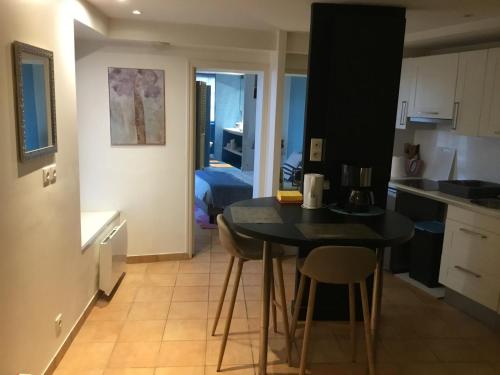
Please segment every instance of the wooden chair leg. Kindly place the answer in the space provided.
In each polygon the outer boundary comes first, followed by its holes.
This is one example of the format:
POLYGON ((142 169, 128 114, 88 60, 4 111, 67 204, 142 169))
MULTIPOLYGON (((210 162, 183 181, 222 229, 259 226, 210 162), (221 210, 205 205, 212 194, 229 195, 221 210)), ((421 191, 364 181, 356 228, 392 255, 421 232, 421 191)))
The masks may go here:
POLYGON ((283 320, 286 344, 287 356, 287 360, 288 364, 291 364, 291 347, 289 327, 288 314, 286 299, 283 270, 282 263, 282 259, 277 257, 276 261, 278 288, 279 293, 282 316, 283 320))
POLYGON ((215 318, 212 329, 211 335, 214 336, 215 334, 220 317, 224 301, 228 286, 235 257, 231 255, 230 259, 226 272, 225 278, 220 297, 219 302, 217 309, 215 318))
POLYGON ((272 315, 273 329, 274 333, 277 333, 277 319, 276 304, 275 285, 274 272, 273 267, 270 268, 272 269, 271 276, 271 311, 272 315))
POLYGON ((238 291, 239 284, 241 277, 244 260, 240 258, 238 260, 236 276, 234 283, 232 295, 231 297, 230 304, 226 321, 224 333, 221 344, 218 361, 217 368, 217 372, 219 372, 221 367, 222 362, 226 346, 229 332, 233 313, 237 295, 238 291))
POLYGON ((365 338, 367 355, 368 359, 369 373, 371 375, 375 375, 374 357, 372 337, 371 338, 370 314, 368 304, 368 300, 366 283, 365 279, 360 282, 361 292, 361 296, 364 322, 365 338))
POLYGON ((294 340, 295 336, 298 319, 298 315, 299 315, 303 297, 305 286, 306 276, 303 274, 301 274, 298 290, 296 297, 293 316, 292 319, 290 331, 290 340, 294 340))
POLYGON ((317 283, 315 279, 311 279, 306 319, 304 335, 301 356, 300 361, 300 365, 299 374, 304 375, 306 370, 307 360, 307 355, 311 330, 313 314, 314 314, 314 309, 316 290, 317 283))
POLYGON ((356 319, 355 290, 355 285, 351 283, 348 285, 349 289, 349 306, 350 328, 351 352, 351 359, 354 363, 356 359, 356 319))

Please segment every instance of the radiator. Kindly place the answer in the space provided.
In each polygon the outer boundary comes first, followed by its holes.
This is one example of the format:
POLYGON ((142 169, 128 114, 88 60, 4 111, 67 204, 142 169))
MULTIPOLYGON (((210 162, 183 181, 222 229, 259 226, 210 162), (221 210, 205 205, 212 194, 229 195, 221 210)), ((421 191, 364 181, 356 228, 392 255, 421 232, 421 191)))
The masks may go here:
POLYGON ((99 287, 106 295, 110 295, 120 278, 125 271, 126 264, 127 244, 127 225, 125 220, 120 225, 113 228, 100 244, 99 257, 99 287))

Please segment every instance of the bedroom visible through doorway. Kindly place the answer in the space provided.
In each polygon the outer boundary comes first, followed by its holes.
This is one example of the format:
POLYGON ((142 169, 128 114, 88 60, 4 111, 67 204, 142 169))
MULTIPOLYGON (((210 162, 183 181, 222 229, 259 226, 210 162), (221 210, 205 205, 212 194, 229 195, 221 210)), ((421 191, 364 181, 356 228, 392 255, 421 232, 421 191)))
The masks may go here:
POLYGON ((216 229, 216 216, 223 211, 226 206, 238 201, 252 198, 254 189, 255 143, 256 128, 261 124, 257 119, 257 99, 259 79, 257 74, 200 70, 196 69, 195 117, 195 153, 194 204, 196 229, 216 229))

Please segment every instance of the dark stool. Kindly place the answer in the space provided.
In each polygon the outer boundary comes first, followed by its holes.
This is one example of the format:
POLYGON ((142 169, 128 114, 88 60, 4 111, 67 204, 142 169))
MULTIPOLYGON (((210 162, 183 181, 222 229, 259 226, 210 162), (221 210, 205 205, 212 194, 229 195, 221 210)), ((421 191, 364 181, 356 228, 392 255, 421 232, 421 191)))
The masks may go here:
POLYGON ((443 241, 444 233, 444 223, 437 221, 423 221, 415 223, 415 235, 411 243, 410 264, 410 277, 418 281, 431 288, 439 285, 439 274, 443 241))

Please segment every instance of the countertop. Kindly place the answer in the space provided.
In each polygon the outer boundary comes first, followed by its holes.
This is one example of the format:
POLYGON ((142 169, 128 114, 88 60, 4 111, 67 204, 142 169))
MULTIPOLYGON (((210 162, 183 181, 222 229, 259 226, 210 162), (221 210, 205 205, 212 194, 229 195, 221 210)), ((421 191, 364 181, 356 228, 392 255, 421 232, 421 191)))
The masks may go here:
POLYGON ((106 226, 119 216, 119 211, 90 211, 86 212, 81 212, 81 248, 82 250, 89 246, 106 226))
POLYGON ((421 189, 414 188, 391 181, 389 183, 389 187, 402 191, 410 193, 431 199, 450 205, 481 214, 493 217, 500 219, 500 210, 483 207, 472 203, 467 199, 447 194, 437 191, 425 191, 421 189))

